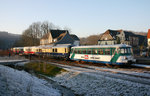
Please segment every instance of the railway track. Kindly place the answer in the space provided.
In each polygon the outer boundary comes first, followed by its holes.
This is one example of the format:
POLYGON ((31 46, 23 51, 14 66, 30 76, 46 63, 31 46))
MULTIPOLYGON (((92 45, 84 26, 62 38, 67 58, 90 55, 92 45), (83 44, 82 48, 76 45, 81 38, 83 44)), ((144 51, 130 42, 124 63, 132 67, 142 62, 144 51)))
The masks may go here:
POLYGON ((55 59, 50 59, 48 60, 42 60, 42 62, 43 62, 56 65, 59 67, 64 68, 69 70, 73 70, 82 72, 86 72, 90 74, 91 74, 95 75, 93 74, 101 75, 111 78, 119 79, 133 82, 143 84, 150 85, 150 69, 136 67, 134 66, 128 66, 127 68, 123 68, 113 67, 112 68, 108 67, 105 65, 93 64, 89 63, 87 64, 85 63, 83 64, 70 61, 59 60, 55 59))

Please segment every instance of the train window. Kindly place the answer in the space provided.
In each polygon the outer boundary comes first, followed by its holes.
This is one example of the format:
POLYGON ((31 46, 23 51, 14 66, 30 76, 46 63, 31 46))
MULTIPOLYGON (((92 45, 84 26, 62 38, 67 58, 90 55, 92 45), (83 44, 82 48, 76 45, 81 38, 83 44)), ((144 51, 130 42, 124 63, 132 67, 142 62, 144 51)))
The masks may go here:
POLYGON ((82 53, 85 54, 86 54, 86 49, 82 49, 82 53))
POLYGON ((92 54, 97 54, 98 53, 97 49, 93 49, 92 52, 92 54))
POLYGON ((91 49, 87 49, 87 54, 91 54, 92 52, 92 50, 91 49))
POLYGON ((65 49, 65 54, 66 52, 66 47, 65 49))
POLYGON ((125 47, 124 49, 125 53, 127 53, 127 49, 125 47))
POLYGON ((82 49, 78 49, 78 54, 82 54, 82 49))
POLYGON ((110 49, 105 49, 105 55, 110 55, 110 49))
POLYGON ((103 55, 103 49, 98 49, 98 54, 103 55))
POLYGON ((128 49, 128 53, 131 53, 131 48, 126 48, 128 49))
POLYGON ((124 48, 121 48, 121 53, 125 53, 125 52, 124 48))
POLYGON ((76 53, 77 55, 78 51, 76 48, 74 52, 75 53, 76 53))
POLYGON ((27 49, 28 52, 32 50, 31 49, 27 49))
POLYGON ((39 49, 39 52, 42 52, 42 49, 39 49))
POLYGON ((55 49, 55 52, 57 52, 57 49, 55 49))

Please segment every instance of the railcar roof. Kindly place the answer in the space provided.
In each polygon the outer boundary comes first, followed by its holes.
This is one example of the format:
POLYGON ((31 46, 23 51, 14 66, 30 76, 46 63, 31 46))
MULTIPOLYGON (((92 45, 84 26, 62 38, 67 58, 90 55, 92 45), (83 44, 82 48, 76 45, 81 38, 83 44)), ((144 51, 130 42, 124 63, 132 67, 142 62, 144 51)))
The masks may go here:
POLYGON ((67 48, 71 46, 70 44, 59 44, 53 47, 54 48, 67 48))
POLYGON ((25 47, 14 47, 14 49, 23 49, 25 47))
POLYGON ((50 48, 54 46, 55 45, 40 45, 42 46, 38 46, 38 48, 50 48))
POLYGON ((122 44, 117 44, 115 45, 93 45, 81 46, 76 46, 71 48, 95 48, 108 47, 132 47, 130 45, 122 44))

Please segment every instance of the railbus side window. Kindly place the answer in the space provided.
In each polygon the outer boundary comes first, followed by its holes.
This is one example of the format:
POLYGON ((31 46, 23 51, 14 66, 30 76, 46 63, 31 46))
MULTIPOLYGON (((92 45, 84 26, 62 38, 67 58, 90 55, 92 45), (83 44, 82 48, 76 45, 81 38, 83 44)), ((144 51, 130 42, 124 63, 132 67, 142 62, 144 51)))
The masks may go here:
POLYGON ((97 55, 98 51, 97 49, 92 49, 92 54, 93 54, 97 55))
POLYGON ((91 49, 87 49, 87 54, 91 54, 92 52, 92 50, 91 49))
POLYGON ((98 54, 103 55, 103 49, 101 48, 99 49, 98 50, 98 54))
POLYGON ((77 54, 78 53, 78 49, 74 49, 76 50, 73 52, 77 54))
POLYGON ((86 49, 82 49, 82 54, 86 54, 86 49))
POLYGON ((105 49, 105 55, 110 55, 110 49, 105 49))
POLYGON ((82 49, 78 49, 78 54, 82 54, 82 49))

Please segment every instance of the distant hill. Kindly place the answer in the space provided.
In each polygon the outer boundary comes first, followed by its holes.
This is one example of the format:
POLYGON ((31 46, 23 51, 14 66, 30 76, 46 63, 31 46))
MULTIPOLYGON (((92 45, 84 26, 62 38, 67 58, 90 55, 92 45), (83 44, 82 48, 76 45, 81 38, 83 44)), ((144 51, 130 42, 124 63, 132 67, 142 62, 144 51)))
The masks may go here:
POLYGON ((147 36, 147 32, 133 32, 133 33, 138 35, 147 36))
POLYGON ((9 33, 4 31, 0 31, 0 49, 6 49, 11 48, 16 41, 16 40, 20 40, 18 39, 22 36, 21 35, 9 33))
POLYGON ((87 37, 80 38, 80 45, 97 45, 98 41, 100 38, 101 34, 99 35, 91 35, 87 37))

